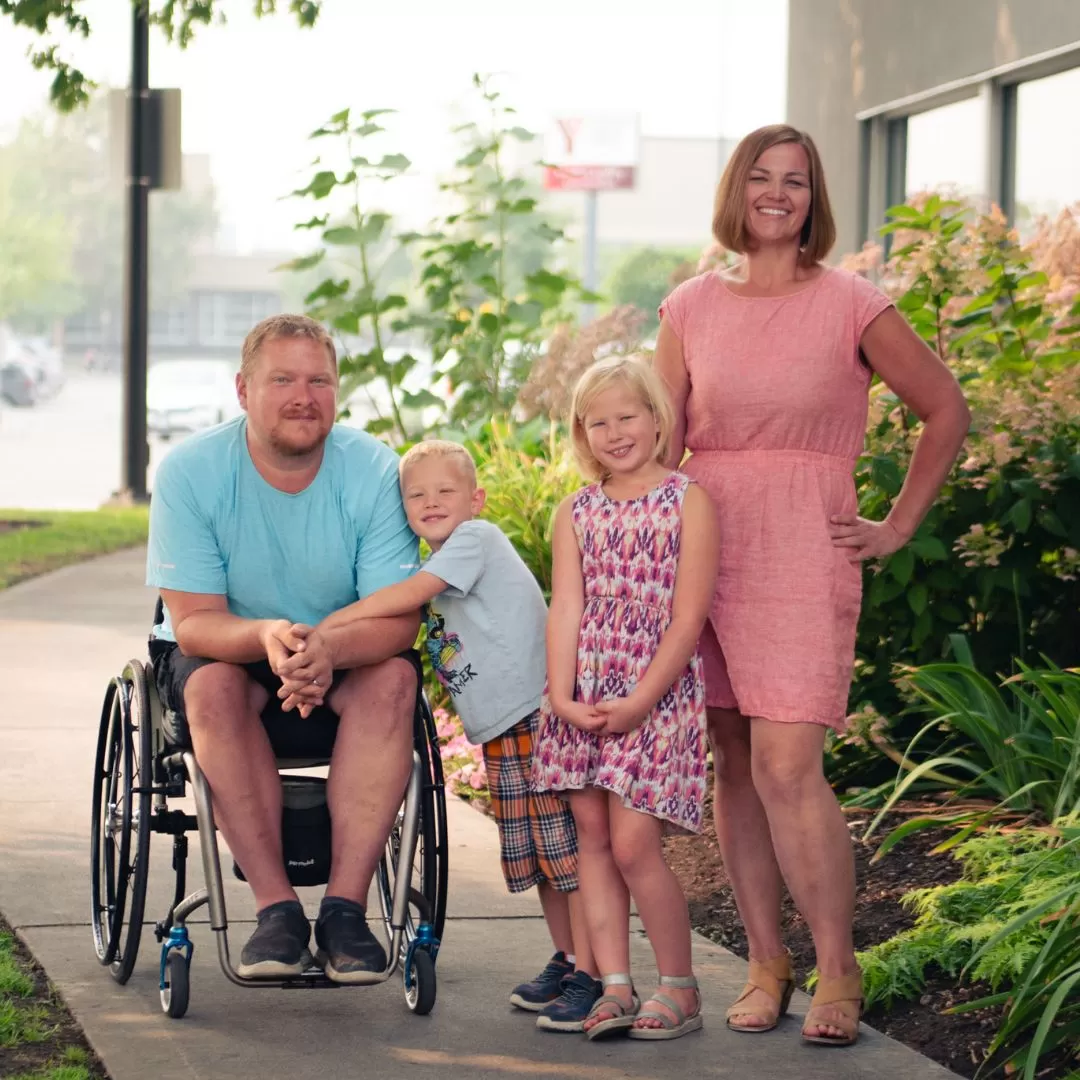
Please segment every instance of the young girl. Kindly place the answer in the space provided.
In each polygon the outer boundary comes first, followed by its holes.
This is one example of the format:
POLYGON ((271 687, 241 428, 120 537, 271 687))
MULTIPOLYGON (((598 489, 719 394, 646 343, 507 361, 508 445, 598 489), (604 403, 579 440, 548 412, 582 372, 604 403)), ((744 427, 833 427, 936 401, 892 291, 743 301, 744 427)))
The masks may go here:
POLYGON ((718 554, 716 520, 710 498, 686 477, 665 467, 673 414, 663 385, 647 363, 633 357, 614 357, 588 368, 576 387, 572 407, 572 444, 583 472, 596 481, 562 502, 555 517, 553 591, 547 630, 548 682, 533 764, 534 789, 567 792, 578 830, 580 891, 604 991, 583 1025, 590 1039, 621 1031, 639 1039, 672 1039, 701 1027, 700 999, 691 968, 690 930, 686 900, 661 851, 663 827, 700 832, 706 780, 704 690, 696 644, 711 604, 718 554), (629 974, 629 900, 632 894, 654 949, 660 988, 641 1006, 629 974))

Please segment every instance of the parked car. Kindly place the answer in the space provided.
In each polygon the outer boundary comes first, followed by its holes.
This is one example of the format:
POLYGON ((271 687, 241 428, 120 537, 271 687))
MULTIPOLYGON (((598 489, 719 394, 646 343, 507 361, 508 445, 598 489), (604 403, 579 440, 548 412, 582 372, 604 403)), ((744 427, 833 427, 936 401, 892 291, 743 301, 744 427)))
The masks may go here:
POLYGON ((150 366, 147 378, 147 423, 149 432, 167 440, 175 433, 196 431, 221 423, 238 415, 241 410, 236 396, 234 367, 229 362, 214 360, 183 359, 159 361, 150 366))
POLYGON ((38 370, 24 361, 22 357, 10 358, 0 366, 0 398, 16 407, 29 407, 35 405, 41 396, 38 377, 38 370))
POLYGON ((63 386, 65 381, 65 373, 60 351, 41 338, 20 338, 13 339, 8 349, 7 362, 17 362, 32 375, 36 385, 35 401, 41 401, 55 396, 63 386))

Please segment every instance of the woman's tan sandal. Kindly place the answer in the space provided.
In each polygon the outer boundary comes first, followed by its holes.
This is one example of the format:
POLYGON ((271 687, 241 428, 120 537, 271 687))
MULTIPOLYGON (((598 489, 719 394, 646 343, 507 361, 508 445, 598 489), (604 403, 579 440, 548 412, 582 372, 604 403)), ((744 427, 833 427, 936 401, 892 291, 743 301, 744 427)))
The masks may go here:
POLYGON ((697 995, 697 1006, 691 1014, 686 1014, 672 997, 660 991, 653 993, 649 999, 668 1010, 670 1014, 646 1007, 638 1012, 636 1019, 648 1018, 659 1022, 661 1027, 646 1027, 632 1026, 628 1033, 629 1038, 655 1041, 676 1039, 690 1032, 701 1029, 703 1022, 700 1010, 700 996, 697 979, 692 976, 660 976, 659 984, 674 989, 693 989, 697 995))
POLYGON ((862 974, 860 970, 837 978, 820 977, 802 1028, 802 1037, 807 1042, 824 1045, 845 1046, 855 1043, 858 1037, 859 1019, 862 1008, 862 974), (810 1027, 835 1027, 841 1031, 842 1035, 811 1035, 806 1032, 810 1027), (827 1019, 816 1017, 814 1012, 827 1006, 831 1009, 831 1016, 827 1019))
POLYGON ((601 977, 605 989, 611 986, 629 986, 631 990, 631 1004, 628 1008, 625 1002, 615 995, 605 993, 593 1005, 586 1018, 586 1023, 600 1014, 605 1013, 613 1014, 602 1020, 585 1030, 586 1037, 592 1040, 627 1031, 631 1028, 640 1008, 640 1000, 634 992, 632 979, 629 974, 619 973, 601 977))
POLYGON ((770 1031, 776 1027, 781 1016, 786 1015, 795 986, 795 978, 789 952, 761 961, 750 958, 748 979, 739 997, 726 1012, 726 1024, 732 1031, 758 1033, 770 1031), (759 991, 771 1000, 772 1008, 761 1004, 747 1005, 743 1004, 755 991, 759 991), (767 1023, 756 1025, 737 1023, 736 1017, 754 1016, 763 1019, 767 1023))

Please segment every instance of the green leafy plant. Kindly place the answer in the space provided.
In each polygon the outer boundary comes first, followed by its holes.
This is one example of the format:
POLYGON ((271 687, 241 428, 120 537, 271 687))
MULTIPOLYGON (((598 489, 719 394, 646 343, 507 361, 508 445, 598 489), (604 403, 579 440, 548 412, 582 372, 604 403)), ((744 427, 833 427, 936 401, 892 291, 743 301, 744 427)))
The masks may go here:
POLYGON ((1055 1051, 1080 1049, 1080 996, 1073 992, 1080 979, 1080 820, 1073 814, 1050 827, 987 832, 965 840, 954 851, 964 870, 961 878, 952 884, 911 891, 902 902, 916 914, 915 927, 859 954, 867 1005, 891 1003, 920 996, 930 975, 940 973, 988 984, 995 993, 955 1008, 956 1012, 1005 1006, 1003 1021, 980 1073, 1008 1062, 1034 1078, 1037 1061, 1055 1051))
MULTIPOLYGON (((960 799, 986 799, 992 807, 963 811, 953 816, 953 822, 981 823, 994 808, 1016 809, 1050 821, 1080 811, 1080 670, 1022 668, 997 686, 977 670, 964 638, 952 639, 955 662, 932 664, 903 671, 900 682, 904 692, 914 700, 913 713, 932 717, 915 735, 900 758, 900 772, 890 795, 867 831, 868 837, 898 800, 929 791, 946 791, 960 799)), ((883 855, 900 837, 921 826, 941 823, 940 818, 933 816, 913 818, 887 837, 878 854, 883 855)))
POLYGON ((413 316, 409 325, 422 330, 440 372, 447 377, 453 396, 448 418, 452 425, 474 425, 508 415, 550 329, 569 318, 571 301, 595 298, 582 292, 575 278, 552 269, 565 234, 537 210, 537 200, 524 176, 509 172, 505 160, 509 141, 530 142, 534 135, 515 122, 513 109, 501 103, 500 94, 478 75, 473 82, 487 116, 484 124, 470 122, 456 130, 466 143, 466 152, 457 160, 455 175, 441 186, 454 207, 431 231, 405 238, 419 245, 423 266, 420 277, 427 309, 413 316), (513 257, 523 247, 534 254, 531 264, 513 257))
MULTIPOLYGON (((1071 215, 1043 228, 1037 248, 1024 248, 996 214, 978 215, 934 195, 917 206, 892 209, 896 243, 880 279, 914 327, 960 376, 974 417, 965 451, 912 543, 876 566, 867 567, 852 698, 854 725, 848 738, 833 741, 828 767, 834 784, 871 786, 887 778, 879 747, 884 733, 902 747, 915 731, 893 681, 896 665, 919 666, 939 661, 951 634, 965 634, 979 669, 1009 673, 1044 656, 1064 668, 1080 663, 1080 363, 1080 280, 1067 277, 1080 232, 1071 215)), ((918 419, 882 384, 872 388, 867 448, 855 471, 861 515, 882 519, 898 494, 918 432, 918 419)), ((872 252, 849 265, 866 270, 876 263, 872 252)))
POLYGON ((549 458, 512 444, 509 428, 494 426, 485 444, 471 444, 477 465, 479 482, 488 494, 483 516, 497 525, 507 536, 539 583, 546 597, 551 597, 551 531, 555 510, 563 499, 581 486, 582 480, 564 444, 552 441, 549 458))
POLYGON ((368 395, 376 416, 365 425, 372 434, 393 433, 398 441, 406 442, 419 433, 422 424, 409 425, 408 412, 443 404, 427 387, 406 389, 405 381, 418 362, 410 352, 392 358, 387 349, 393 313, 408 306, 407 297, 396 291, 379 291, 386 270, 403 254, 399 243, 390 237, 391 215, 369 205, 365 196, 374 181, 385 183, 406 172, 411 162, 397 153, 370 156, 361 152, 368 141, 379 138, 386 130, 378 121, 388 110, 367 110, 354 122, 348 109, 338 112, 311 134, 311 140, 331 140, 328 153, 341 161, 340 172, 320 154, 308 185, 293 192, 294 197, 314 201, 322 211, 296 227, 317 232, 322 244, 311 253, 284 264, 281 268, 301 273, 329 264, 330 273, 305 296, 306 313, 344 335, 344 341, 360 343, 355 349, 345 346, 339 359, 340 397, 346 409, 354 391, 375 381, 383 388, 382 396, 368 395))

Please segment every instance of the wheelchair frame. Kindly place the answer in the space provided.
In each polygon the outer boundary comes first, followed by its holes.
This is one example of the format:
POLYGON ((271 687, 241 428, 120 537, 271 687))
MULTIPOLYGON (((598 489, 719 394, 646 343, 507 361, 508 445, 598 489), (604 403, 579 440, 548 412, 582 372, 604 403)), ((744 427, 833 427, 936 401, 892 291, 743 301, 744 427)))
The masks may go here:
MULTIPOLYGON (((190 748, 169 744, 152 675, 140 660, 132 660, 108 683, 102 708, 95 761, 91 831, 91 922, 96 955, 118 983, 126 984, 134 968, 141 938, 152 832, 173 836, 174 898, 166 918, 155 924, 155 936, 161 947, 159 990, 163 1012, 176 1019, 186 1014, 190 991, 190 966, 194 948, 185 922, 195 910, 207 904, 222 971, 231 982, 247 987, 306 988, 338 987, 315 965, 295 977, 259 980, 239 975, 230 958, 224 885, 210 790, 190 748), (187 832, 198 830, 205 886, 186 896, 187 832), (190 782, 196 815, 168 807, 167 799, 183 797, 190 782)), ((434 720, 422 691, 415 712, 412 768, 405 796, 375 875, 389 948, 387 968, 359 985, 387 981, 401 966, 406 1002, 417 1015, 431 1012, 437 993, 435 965, 445 920, 448 873, 443 775, 434 720)), ((326 759, 277 759, 279 771, 326 764, 326 759)))

